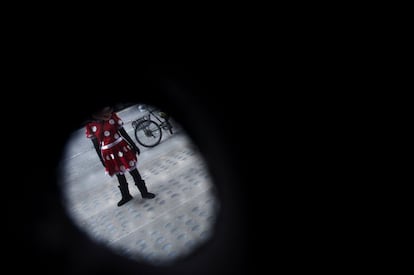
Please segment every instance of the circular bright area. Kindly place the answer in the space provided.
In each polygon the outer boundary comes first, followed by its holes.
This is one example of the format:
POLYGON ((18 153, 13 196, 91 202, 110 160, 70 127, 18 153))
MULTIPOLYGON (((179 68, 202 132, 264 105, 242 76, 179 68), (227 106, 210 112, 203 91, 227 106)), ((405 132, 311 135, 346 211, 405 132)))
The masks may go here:
POLYGON ((220 207, 205 161, 180 125, 172 117, 173 133, 163 129, 161 142, 153 147, 145 147, 137 143, 132 122, 148 114, 147 109, 137 104, 118 111, 118 116, 123 120, 125 130, 136 143, 142 152, 138 157, 138 169, 146 183, 148 190, 157 196, 153 199, 143 199, 130 174, 125 173, 133 199, 118 208, 117 203, 121 198, 117 177, 107 176, 91 141, 85 137, 85 129, 81 127, 69 137, 60 165, 60 184, 64 198, 63 203, 68 214, 76 225, 90 237, 96 241, 104 244, 118 253, 135 260, 148 262, 155 265, 168 264, 179 258, 184 257, 208 241, 214 233, 214 224, 220 207))

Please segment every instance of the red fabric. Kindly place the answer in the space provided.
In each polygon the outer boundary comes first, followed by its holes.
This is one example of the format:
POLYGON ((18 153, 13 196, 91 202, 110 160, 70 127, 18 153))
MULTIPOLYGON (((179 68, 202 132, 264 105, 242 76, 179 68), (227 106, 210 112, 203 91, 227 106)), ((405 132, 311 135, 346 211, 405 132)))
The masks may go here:
POLYGON ((118 130, 123 127, 123 122, 116 113, 112 113, 111 118, 107 121, 95 121, 89 122, 86 126, 86 138, 96 138, 101 146, 101 154, 103 158, 106 172, 111 176, 118 174, 122 174, 135 168, 136 168, 137 160, 136 153, 126 140, 121 136, 118 130), (105 146, 111 147, 105 149, 105 146), (119 138, 122 141, 118 142, 119 138))

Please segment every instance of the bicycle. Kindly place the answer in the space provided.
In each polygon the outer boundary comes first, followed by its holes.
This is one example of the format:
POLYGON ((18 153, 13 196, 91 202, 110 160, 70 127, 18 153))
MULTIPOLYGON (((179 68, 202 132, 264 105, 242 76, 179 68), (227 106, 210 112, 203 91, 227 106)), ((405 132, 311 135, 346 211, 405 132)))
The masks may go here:
POLYGON ((142 117, 131 122, 134 129, 134 134, 136 139, 139 144, 145 147, 154 147, 160 143, 162 138, 162 130, 167 131, 172 135, 173 133, 173 125, 171 124, 169 115, 155 108, 143 109, 149 112, 142 117), (151 118, 154 118, 158 121, 155 121, 151 118))

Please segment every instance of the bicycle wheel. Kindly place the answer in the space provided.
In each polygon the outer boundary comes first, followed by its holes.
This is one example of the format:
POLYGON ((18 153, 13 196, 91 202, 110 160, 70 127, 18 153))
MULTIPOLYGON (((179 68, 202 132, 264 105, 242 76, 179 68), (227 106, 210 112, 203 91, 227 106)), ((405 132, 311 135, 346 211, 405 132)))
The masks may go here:
POLYGON ((155 121, 149 120, 145 120, 138 123, 135 128, 135 137, 138 143, 143 146, 146 147, 153 147, 159 144, 161 140, 162 136, 162 132, 160 127, 155 121))

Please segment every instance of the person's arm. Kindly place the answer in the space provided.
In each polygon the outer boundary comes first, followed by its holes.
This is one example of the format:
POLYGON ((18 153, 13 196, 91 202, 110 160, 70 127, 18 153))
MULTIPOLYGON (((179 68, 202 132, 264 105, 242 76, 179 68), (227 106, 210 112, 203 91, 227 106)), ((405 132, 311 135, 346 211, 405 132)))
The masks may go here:
POLYGON ((102 157, 100 148, 98 140, 95 138, 91 138, 91 140, 93 144, 97 154, 98 155, 101 162, 104 167, 105 167, 104 161, 102 157))
POLYGON ((119 131, 119 132, 122 136, 132 147, 136 152, 139 156, 140 152, 140 149, 138 147, 122 126, 118 131, 119 131))

